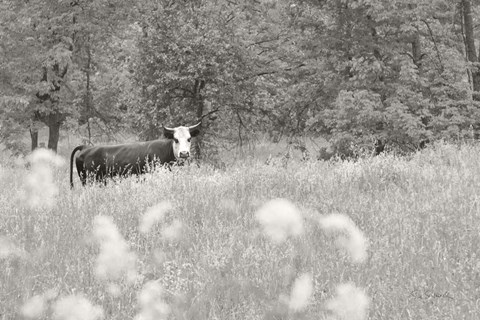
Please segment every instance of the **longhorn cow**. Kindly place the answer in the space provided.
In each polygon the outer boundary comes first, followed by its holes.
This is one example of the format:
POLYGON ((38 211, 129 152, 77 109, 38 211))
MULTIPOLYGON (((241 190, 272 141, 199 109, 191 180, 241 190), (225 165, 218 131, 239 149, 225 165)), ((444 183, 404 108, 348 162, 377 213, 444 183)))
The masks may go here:
POLYGON ((125 176, 135 174, 143 174, 152 166, 156 164, 168 164, 178 162, 182 162, 190 157, 190 152, 191 138, 197 136, 200 131, 200 123, 189 127, 181 126, 174 128, 164 127, 164 136, 168 139, 161 139, 143 142, 138 142, 125 144, 98 146, 89 147, 85 145, 81 145, 74 148, 71 154, 70 165, 70 184, 73 189, 73 162, 76 152, 80 151, 76 159, 76 164, 77 172, 83 185, 86 185, 88 177, 93 177, 95 181, 106 181, 106 177, 125 176))

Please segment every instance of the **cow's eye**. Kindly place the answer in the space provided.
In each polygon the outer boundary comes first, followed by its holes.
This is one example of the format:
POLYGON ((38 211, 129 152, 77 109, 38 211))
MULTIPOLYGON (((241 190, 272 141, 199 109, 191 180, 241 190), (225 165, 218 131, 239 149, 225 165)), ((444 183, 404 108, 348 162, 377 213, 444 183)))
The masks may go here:
POLYGON ((179 140, 175 138, 174 137, 174 142, 177 143, 179 143, 179 140))
POLYGON ((192 141, 191 140, 191 138, 188 138, 188 142, 192 141))

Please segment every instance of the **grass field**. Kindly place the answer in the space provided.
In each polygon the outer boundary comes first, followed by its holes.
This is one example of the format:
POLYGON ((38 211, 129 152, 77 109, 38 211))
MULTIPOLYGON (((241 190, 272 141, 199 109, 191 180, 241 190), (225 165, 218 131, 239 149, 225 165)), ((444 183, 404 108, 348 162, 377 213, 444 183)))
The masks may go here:
POLYGON ((268 165, 259 160, 238 161, 221 170, 194 166, 152 173, 140 182, 133 178, 102 187, 93 186, 82 188, 77 177, 75 190, 70 191, 66 166, 54 169, 51 182, 48 171, 3 165, 0 171, 0 319, 106 319, 342 319, 342 315, 351 319, 478 319, 480 312, 480 164, 480 146, 439 144, 407 159, 388 155, 351 162, 273 161, 268 165), (348 216, 363 233, 368 244, 366 259, 359 263, 353 262, 349 253, 338 247, 337 233, 326 233, 319 221, 333 213, 348 216), (258 211, 277 210, 279 219, 285 219, 284 241, 271 241, 260 222, 258 211), (278 208, 264 207, 268 201, 277 198, 289 199, 278 208), (302 228, 294 228, 300 220, 302 228))

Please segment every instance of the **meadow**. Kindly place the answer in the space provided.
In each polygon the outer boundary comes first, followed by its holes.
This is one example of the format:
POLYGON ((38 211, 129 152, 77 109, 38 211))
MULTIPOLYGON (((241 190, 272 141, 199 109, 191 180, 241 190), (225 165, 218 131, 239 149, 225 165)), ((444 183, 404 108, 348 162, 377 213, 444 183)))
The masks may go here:
POLYGON ((335 319, 477 319, 480 314, 480 164, 480 146, 470 145, 438 144, 409 157, 386 155, 352 161, 300 161, 296 159, 279 159, 265 163, 264 159, 251 158, 233 162, 220 169, 207 166, 193 166, 155 171, 142 179, 130 178, 103 186, 81 187, 77 176, 74 190, 69 189, 67 164, 35 175, 35 169, 4 162, 0 170, 0 319, 335 319), (350 231, 327 232, 321 222, 332 214, 338 214, 351 220, 366 242, 351 250, 366 250, 366 256, 355 262, 345 245, 350 231), (280 223, 280 238, 271 238, 258 212, 274 212, 266 219, 285 219, 286 227, 280 223))

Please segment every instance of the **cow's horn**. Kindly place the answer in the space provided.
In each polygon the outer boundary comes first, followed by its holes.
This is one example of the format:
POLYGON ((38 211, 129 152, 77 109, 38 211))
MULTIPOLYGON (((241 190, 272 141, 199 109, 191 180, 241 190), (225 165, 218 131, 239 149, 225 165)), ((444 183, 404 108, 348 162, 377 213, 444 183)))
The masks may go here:
POLYGON ((173 139, 174 131, 175 131, 174 128, 169 128, 164 126, 163 128, 164 134, 165 137, 169 139, 173 139))
POLYGON ((188 128, 190 131, 195 129, 199 126, 201 125, 201 121, 196 124, 192 126, 189 126, 188 128))
POLYGON ((199 127, 201 124, 201 122, 200 122, 195 125, 188 127, 189 131, 191 136, 193 137, 197 136, 200 132, 200 128, 199 127))

